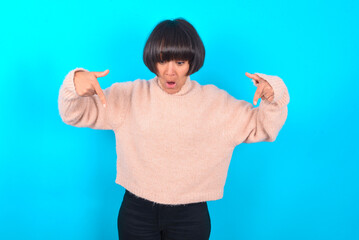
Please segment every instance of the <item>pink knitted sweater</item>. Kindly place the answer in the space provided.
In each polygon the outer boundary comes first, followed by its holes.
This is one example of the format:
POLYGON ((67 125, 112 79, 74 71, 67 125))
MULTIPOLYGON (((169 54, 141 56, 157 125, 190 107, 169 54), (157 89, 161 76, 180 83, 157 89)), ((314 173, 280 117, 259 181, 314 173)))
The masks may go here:
POLYGON ((110 129, 114 131, 116 139, 117 165, 117 172, 116 183, 121 185, 139 197, 155 202, 165 204, 183 204, 222 199, 228 169, 234 148, 242 142, 249 143, 275 140, 287 117, 287 105, 289 101, 289 95, 285 84, 279 77, 255 73, 270 83, 274 91, 274 99, 272 103, 265 100, 261 101, 259 107, 254 108, 252 104, 242 100, 237 100, 226 92, 213 85, 201 85, 188 77, 185 84, 180 91, 174 94, 167 94, 161 87, 156 77, 150 80, 138 80, 127 82, 115 83, 104 91, 107 103, 105 109, 98 96, 84 97, 78 96, 75 90, 73 81, 74 71, 86 69, 77 68, 67 75, 60 89, 58 101, 61 118, 67 124, 78 127, 89 127, 95 129, 110 129))

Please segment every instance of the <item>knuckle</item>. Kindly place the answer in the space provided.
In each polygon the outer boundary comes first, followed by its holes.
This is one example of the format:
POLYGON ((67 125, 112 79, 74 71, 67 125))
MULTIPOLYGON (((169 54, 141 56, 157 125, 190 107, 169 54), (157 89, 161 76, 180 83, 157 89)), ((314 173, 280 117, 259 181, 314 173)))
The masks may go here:
POLYGON ((86 89, 83 89, 79 90, 80 95, 85 95, 87 93, 86 89))
POLYGON ((93 87, 91 86, 87 86, 86 90, 84 91, 88 92, 93 91, 93 87))

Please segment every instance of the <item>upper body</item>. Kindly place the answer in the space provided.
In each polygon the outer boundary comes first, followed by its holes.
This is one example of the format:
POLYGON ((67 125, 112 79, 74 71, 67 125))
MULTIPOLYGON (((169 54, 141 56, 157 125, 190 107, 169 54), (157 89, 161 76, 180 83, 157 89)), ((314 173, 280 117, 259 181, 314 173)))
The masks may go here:
POLYGON ((289 101, 288 90, 280 77, 256 73, 272 87, 275 97, 270 101, 263 99, 257 108, 245 101, 236 99, 223 90, 211 85, 201 85, 187 76, 178 92, 169 93, 161 83, 159 75, 150 80, 136 80, 132 82, 126 82, 116 83, 103 91, 106 101, 106 107, 102 107, 103 103, 98 95, 94 95, 86 97, 79 96, 75 89, 74 75, 77 70, 88 71, 84 69, 75 69, 67 75, 60 89, 58 101, 60 114, 65 123, 78 127, 89 127, 95 129, 110 129, 114 131, 116 139, 117 165, 117 175, 116 182, 136 195, 154 202, 165 204, 182 204, 213 200, 222 198, 229 165, 234 148, 241 143, 249 143, 275 140, 287 117, 287 105, 289 101))

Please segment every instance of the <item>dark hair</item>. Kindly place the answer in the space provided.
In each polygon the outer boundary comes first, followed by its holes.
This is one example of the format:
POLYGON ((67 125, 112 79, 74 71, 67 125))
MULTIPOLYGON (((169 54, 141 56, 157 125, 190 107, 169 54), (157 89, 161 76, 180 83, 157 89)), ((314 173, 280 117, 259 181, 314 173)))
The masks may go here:
POLYGON ((157 74, 156 62, 157 63, 161 61, 182 60, 188 60, 190 66, 187 75, 190 75, 196 72, 203 66, 205 54, 205 49, 202 41, 194 27, 188 22, 181 18, 173 20, 165 20, 161 22, 154 28, 146 42, 143 53, 143 61, 150 71, 157 74))

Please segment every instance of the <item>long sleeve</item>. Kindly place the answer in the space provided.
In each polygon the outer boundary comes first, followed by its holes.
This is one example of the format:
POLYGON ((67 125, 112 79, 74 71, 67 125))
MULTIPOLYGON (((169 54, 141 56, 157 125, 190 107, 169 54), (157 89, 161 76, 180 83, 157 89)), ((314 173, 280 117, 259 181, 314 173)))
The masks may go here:
POLYGON ((82 68, 76 68, 68 73, 64 80, 59 92, 58 102, 59 112, 64 123, 78 127, 87 127, 95 129, 113 129, 123 121, 127 108, 128 97, 125 91, 124 91, 126 83, 115 83, 110 87, 103 90, 107 104, 106 108, 104 108, 100 98, 96 95, 85 97, 79 96, 76 92, 73 80, 75 72, 81 70, 88 71, 82 68))
MULTIPOLYGON (((274 90, 274 98, 272 102, 261 99, 259 107, 254 108, 252 104, 242 100, 238 100, 228 94, 227 99, 228 122, 227 129, 229 132, 231 142, 235 146, 243 142, 248 143, 260 142, 264 141, 273 142, 276 138, 279 132, 286 120, 288 111, 287 106, 289 102, 289 94, 286 86, 280 77, 274 76, 259 73, 255 73, 268 82, 274 90)), ((257 84, 253 81, 255 85, 257 84)))

